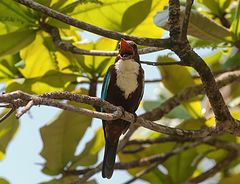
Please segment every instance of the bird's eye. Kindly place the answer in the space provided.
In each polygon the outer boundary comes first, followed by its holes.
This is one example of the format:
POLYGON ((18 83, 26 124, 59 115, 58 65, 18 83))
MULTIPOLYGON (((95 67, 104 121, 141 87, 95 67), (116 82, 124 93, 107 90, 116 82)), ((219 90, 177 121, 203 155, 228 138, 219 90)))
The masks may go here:
POLYGON ((134 50, 137 50, 137 48, 136 44, 133 44, 132 47, 134 50))

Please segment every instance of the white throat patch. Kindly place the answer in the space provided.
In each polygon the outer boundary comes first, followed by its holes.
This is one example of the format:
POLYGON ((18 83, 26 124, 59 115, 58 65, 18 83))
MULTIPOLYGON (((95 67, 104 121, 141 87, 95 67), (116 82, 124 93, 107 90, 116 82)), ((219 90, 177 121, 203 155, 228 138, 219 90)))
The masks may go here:
POLYGON ((117 76, 116 83, 119 88, 125 93, 124 96, 126 100, 130 94, 135 91, 138 86, 138 82, 137 79, 139 72, 139 63, 135 62, 133 59, 125 60, 120 59, 115 63, 115 67, 117 76))

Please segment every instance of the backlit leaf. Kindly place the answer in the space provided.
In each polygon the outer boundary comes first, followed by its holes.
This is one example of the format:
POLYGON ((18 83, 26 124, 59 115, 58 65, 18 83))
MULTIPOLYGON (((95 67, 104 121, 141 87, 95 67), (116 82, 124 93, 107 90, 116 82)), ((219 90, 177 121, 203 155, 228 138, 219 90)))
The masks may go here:
POLYGON ((20 69, 21 72, 25 78, 31 78, 40 77, 47 73, 48 71, 53 70, 58 70, 57 62, 56 57, 54 51, 51 50, 50 47, 54 47, 52 41, 46 38, 45 36, 46 34, 42 32, 38 32, 36 36, 36 38, 31 44, 20 51, 20 55, 21 57, 24 61, 26 65, 24 69, 20 69))
MULTIPOLYGON (((191 76, 189 72, 185 67, 176 65, 171 65, 173 66, 160 66, 158 67, 161 73, 162 77, 162 81, 165 87, 174 94, 178 93, 179 92, 185 88, 195 84, 195 83, 191 76)), ((195 118, 197 118, 202 117, 201 110, 200 102, 197 96, 189 100, 183 104, 187 111, 195 118)), ((159 56, 158 58, 158 62, 171 62, 175 61, 175 60, 167 56, 159 56)))
POLYGON ((49 72, 44 75, 45 76, 28 79, 21 78, 19 79, 15 79, 11 81, 9 81, 5 90, 8 92, 17 90, 21 90, 32 94, 40 94, 48 92, 57 91, 69 91, 74 90, 74 89, 76 85, 71 83, 71 82, 76 81, 77 76, 79 75, 70 74, 66 74, 54 71, 49 71, 49 72))
POLYGON ((105 142, 104 141, 104 136, 102 127, 96 131, 95 135, 86 145, 83 151, 80 155, 76 156, 72 162, 72 164, 69 169, 74 169, 78 166, 87 166, 94 165, 97 161, 98 157, 98 153, 103 147, 105 142))
POLYGON ((21 27, 26 26, 33 25, 35 24, 35 20, 30 16, 28 12, 24 6, 17 3, 13 1, 5 0, 1 0, 0 3, 0 21, 6 23, 4 24, 8 24, 21 27))
POLYGON ((0 43, 4 43, 5 44, 0 44, 0 56, 3 56, 9 54, 14 54, 31 43, 35 38, 35 31, 33 30, 23 28, 13 32, 7 34, 1 35, 0 36, 0 43))
MULTIPOLYGON (((230 36, 230 32, 228 29, 217 23, 215 21, 195 10, 191 10, 191 14, 189 22, 188 31, 188 35, 194 36, 203 40, 214 42, 230 42, 229 38, 230 36)), ((155 24, 159 27, 167 30, 169 29, 168 20, 168 14, 169 12, 167 8, 166 10, 160 11, 154 16, 153 20, 155 24)), ((180 15, 180 20, 182 23, 182 19, 184 14, 184 8, 181 8, 180 15)))

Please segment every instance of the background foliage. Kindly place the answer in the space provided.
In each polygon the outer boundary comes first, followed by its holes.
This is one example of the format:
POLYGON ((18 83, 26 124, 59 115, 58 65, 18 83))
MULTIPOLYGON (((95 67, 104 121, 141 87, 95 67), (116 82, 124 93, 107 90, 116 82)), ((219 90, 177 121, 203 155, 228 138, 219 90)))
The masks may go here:
MULTIPOLYGON (((46 23, 58 28, 60 32, 61 39, 82 49, 107 50, 116 50, 118 42, 107 38, 101 38, 95 42, 82 40, 75 28, 71 26, 32 10, 10 0, 0 0, 0 82, 7 84, 4 91, 9 92, 19 89, 32 94, 39 94, 47 92, 61 90, 84 94, 88 94, 88 89, 79 88, 77 84, 84 81, 89 83, 92 79, 101 81, 107 69, 114 61, 114 57, 100 56, 87 56, 74 54, 56 48, 49 34, 44 31, 41 23, 46 23)), ((157 38, 161 37, 168 28, 167 22, 168 16, 168 0, 124 0, 120 1, 114 0, 103 1, 93 0, 70 0, 66 1, 60 0, 35 0, 36 2, 80 20, 103 28, 138 36, 157 38)), ((190 44, 194 48, 209 48, 209 57, 203 59, 210 66, 212 71, 223 70, 239 64, 240 54, 240 2, 235 0, 198 0, 194 5, 190 20, 190 26, 188 31, 190 44)), ((71 170, 93 166, 98 162, 98 152, 104 147, 103 133, 101 129, 97 130, 94 137, 85 145, 85 149, 79 154, 75 155, 76 148, 84 135, 85 131, 91 124, 92 118, 75 114, 71 112, 62 111, 56 116, 54 121, 50 122, 40 129, 42 140, 44 145, 41 155, 45 160, 42 171, 44 174, 52 176, 52 180, 44 184, 58 184, 67 183, 76 180, 77 176, 69 176, 62 174, 64 170, 71 170)), ((207 169, 201 166, 208 159, 217 162, 225 157, 225 151, 216 149, 211 146, 201 145, 171 157, 159 167, 140 178, 150 183, 170 183, 175 184, 185 181, 190 177, 198 175, 207 169)), ((209 126, 214 123, 214 119, 205 96, 201 95, 193 98, 173 110, 161 119, 161 123, 171 126, 176 126, 187 129, 198 129, 205 126, 209 126)), ((196 73, 189 68, 181 66, 158 66, 162 77, 162 81, 158 88, 159 98, 153 101, 143 100, 143 107, 145 111, 149 111, 186 87, 200 83, 199 79, 191 78, 196 73)), ((4 159, 8 145, 18 130, 19 122, 12 116, 0 124, 0 160, 4 159)), ((118 153, 120 161, 130 161, 163 152, 170 151, 176 143, 159 143, 151 145, 147 145, 145 149, 134 154, 118 153)), ((240 86, 237 82, 223 89, 225 100, 234 116, 239 118, 240 86)), ((221 184, 238 182, 239 176, 239 159, 220 174, 217 179, 221 184)), ((133 138, 146 138, 162 136, 155 132, 144 130, 144 134, 134 134, 133 138)), ((158 56, 158 62, 170 62, 175 60, 170 51, 166 56, 158 56)), ((240 142, 237 137, 225 134, 222 139, 233 142, 240 142)), ((134 175, 147 167, 128 169, 129 174, 134 175)), ((92 108, 79 103, 79 107, 92 108)), ((135 148, 132 144, 125 149, 135 148)), ((0 183, 8 183, 3 178, 0 183)), ((185 3, 181 2, 183 12, 185 3)), ((156 78, 161 77, 156 72, 156 78)), ((97 183, 93 179, 90 183, 97 183)))

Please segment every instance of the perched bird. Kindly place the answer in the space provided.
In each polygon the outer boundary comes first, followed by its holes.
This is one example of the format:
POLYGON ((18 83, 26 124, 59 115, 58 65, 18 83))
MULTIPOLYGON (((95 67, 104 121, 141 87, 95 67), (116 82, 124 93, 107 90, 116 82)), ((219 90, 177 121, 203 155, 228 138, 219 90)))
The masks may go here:
MULTIPOLYGON (((143 95, 144 85, 144 71, 141 66, 137 49, 135 42, 131 41, 127 41, 122 39, 119 45, 119 52, 115 60, 115 64, 114 64, 109 67, 104 79, 101 96, 101 98, 107 101, 116 106, 120 106, 124 110, 134 114, 138 107, 143 95)), ((110 121, 103 120, 103 127, 105 139, 105 151, 102 172, 102 178, 111 178, 114 168, 116 153, 117 148, 120 135, 126 132, 130 124, 130 123, 121 119, 110 121)), ((102 113, 104 111, 101 109, 102 113)))

